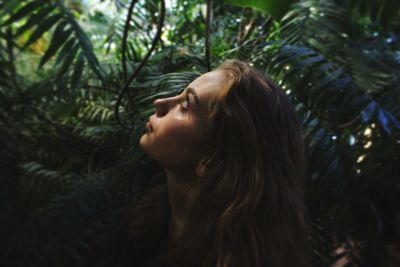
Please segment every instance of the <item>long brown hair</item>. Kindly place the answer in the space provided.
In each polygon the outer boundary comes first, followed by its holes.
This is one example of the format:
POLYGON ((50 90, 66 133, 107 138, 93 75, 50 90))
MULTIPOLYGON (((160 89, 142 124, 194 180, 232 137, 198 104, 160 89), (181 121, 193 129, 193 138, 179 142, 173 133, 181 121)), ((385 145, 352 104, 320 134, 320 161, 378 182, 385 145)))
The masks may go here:
POLYGON ((208 126, 201 156, 205 171, 194 187, 187 195, 187 223, 182 236, 166 254, 158 260, 158 264, 167 266, 242 267, 246 266, 257 267, 263 266, 276 267, 308 267, 307 238, 305 217, 304 192, 305 160, 303 134, 301 124, 290 101, 283 91, 272 82, 267 76, 243 62, 236 60, 230 60, 223 63, 218 69, 224 71, 232 82, 231 86, 211 108, 208 118, 208 126))

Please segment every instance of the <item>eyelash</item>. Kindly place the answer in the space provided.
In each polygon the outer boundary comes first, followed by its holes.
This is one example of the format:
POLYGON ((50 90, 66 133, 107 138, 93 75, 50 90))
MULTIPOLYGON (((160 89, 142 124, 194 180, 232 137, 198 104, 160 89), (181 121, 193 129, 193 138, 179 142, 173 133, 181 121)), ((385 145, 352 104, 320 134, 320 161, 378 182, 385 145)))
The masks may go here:
POLYGON ((186 111, 186 110, 190 110, 190 106, 189 97, 187 93, 186 98, 182 103, 181 101, 181 105, 182 109, 186 111))

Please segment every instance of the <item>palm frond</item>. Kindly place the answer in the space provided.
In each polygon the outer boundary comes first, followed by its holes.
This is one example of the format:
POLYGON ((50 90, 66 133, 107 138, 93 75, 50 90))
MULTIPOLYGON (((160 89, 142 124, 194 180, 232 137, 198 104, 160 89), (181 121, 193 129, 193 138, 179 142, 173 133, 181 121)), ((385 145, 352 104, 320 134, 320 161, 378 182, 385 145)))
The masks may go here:
POLYGON ((322 1, 308 0, 293 5, 292 9, 285 16, 282 20, 282 27, 279 29, 282 39, 288 44, 309 45, 321 52, 334 51, 339 54, 342 48, 343 49, 342 43, 346 41, 345 29, 346 15, 345 10, 341 8, 332 1, 322 1))
POLYGON ((400 130, 400 124, 397 119, 381 106, 365 91, 357 86, 353 81, 353 79, 334 63, 328 60, 322 55, 315 51, 309 48, 301 46, 284 45, 278 48, 271 59, 267 61, 269 65, 268 69, 279 79, 283 85, 289 87, 295 96, 302 102, 325 123, 327 128, 339 133, 344 126, 352 131, 352 125, 356 127, 361 124, 371 123, 372 119, 378 123, 387 134, 400 130), (371 106, 373 106, 372 112, 373 116, 359 116, 371 111, 371 106), (290 81, 291 84, 285 84, 290 81))
POLYGON ((103 80, 103 71, 93 50, 92 44, 81 27, 69 11, 60 3, 56 1, 22 1, 17 5, 8 6, 11 11, 10 15, 4 13, 0 16, 9 16, 3 26, 11 25, 21 21, 26 21, 22 26, 17 27, 16 37, 28 31, 33 31, 21 49, 25 49, 41 38, 51 29, 56 28, 53 32, 50 44, 46 50, 39 64, 39 68, 46 64, 54 55, 58 54, 55 66, 59 76, 69 76, 71 84, 77 85, 79 81, 86 63, 91 67, 92 71, 96 74, 98 79, 103 80), (75 64, 74 72, 70 74, 68 69, 75 64))

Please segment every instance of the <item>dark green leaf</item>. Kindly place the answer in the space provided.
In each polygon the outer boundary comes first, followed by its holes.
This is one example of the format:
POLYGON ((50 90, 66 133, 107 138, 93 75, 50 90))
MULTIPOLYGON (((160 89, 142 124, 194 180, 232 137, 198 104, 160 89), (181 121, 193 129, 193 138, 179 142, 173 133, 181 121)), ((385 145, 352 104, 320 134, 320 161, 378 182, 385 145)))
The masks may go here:
POLYGON ((225 2, 235 5, 243 7, 251 7, 266 13, 278 20, 282 18, 285 13, 288 12, 290 5, 296 1, 294 0, 225 0, 225 2))
POLYGON ((64 30, 65 27, 67 23, 66 21, 61 21, 57 26, 54 32, 50 45, 46 51, 40 62, 39 67, 40 68, 50 59, 65 42, 70 36, 72 29, 70 29, 64 30))
POLYGON ((26 23, 17 30, 15 35, 18 36, 26 31, 31 28, 35 26, 43 20, 43 18, 47 17, 56 6, 57 5, 51 5, 42 9, 37 13, 32 15, 31 16, 26 23))
POLYGON ((77 88, 80 82, 81 77, 83 72, 84 67, 85 59, 83 52, 81 51, 78 56, 76 63, 74 67, 74 71, 72 76, 71 79, 71 86, 73 89, 77 88))
POLYGON ((69 52, 74 44, 76 44, 76 39, 72 37, 66 42, 66 43, 58 54, 56 60, 55 64, 57 65, 61 63, 64 58, 69 52))
POLYGON ((60 75, 64 75, 68 70, 70 68, 73 61, 78 51, 79 47, 77 44, 75 44, 68 53, 64 61, 60 71, 60 75))
POLYGON ((391 130, 390 128, 388 116, 387 116, 385 111, 381 109, 378 112, 378 113, 377 117, 380 123, 383 127, 387 134, 391 134, 391 130))
POLYGON ((88 39, 86 35, 82 30, 79 25, 76 21, 70 18, 69 17, 69 21, 74 29, 80 45, 88 62, 92 69, 98 76, 101 80, 103 80, 103 76, 101 67, 94 53, 93 54, 93 49, 89 39, 88 39))
POLYGON ((27 48, 29 46, 35 42, 46 32, 51 28, 53 27, 55 23, 63 17, 64 16, 60 13, 48 17, 39 24, 34 32, 30 37, 26 43, 24 44, 23 49, 27 48))
POLYGON ((362 111, 362 115, 363 121, 368 123, 372 117, 376 110, 377 106, 375 101, 373 101, 362 111))
POLYGON ((35 1, 33 1, 27 4, 21 8, 4 23, 4 25, 7 25, 19 20, 25 17, 29 14, 30 14, 36 9, 40 6, 43 5, 43 1, 37 0, 35 1))

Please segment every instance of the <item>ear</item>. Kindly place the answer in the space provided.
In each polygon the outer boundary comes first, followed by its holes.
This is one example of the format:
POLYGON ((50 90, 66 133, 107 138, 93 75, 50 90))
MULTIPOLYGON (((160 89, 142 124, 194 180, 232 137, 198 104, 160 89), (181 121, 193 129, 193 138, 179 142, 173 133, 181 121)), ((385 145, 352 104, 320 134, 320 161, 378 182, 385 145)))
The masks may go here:
POLYGON ((196 171, 197 176, 199 177, 203 177, 204 173, 205 175, 206 167, 204 163, 204 160, 200 160, 197 164, 196 171))

